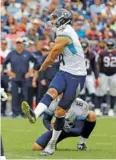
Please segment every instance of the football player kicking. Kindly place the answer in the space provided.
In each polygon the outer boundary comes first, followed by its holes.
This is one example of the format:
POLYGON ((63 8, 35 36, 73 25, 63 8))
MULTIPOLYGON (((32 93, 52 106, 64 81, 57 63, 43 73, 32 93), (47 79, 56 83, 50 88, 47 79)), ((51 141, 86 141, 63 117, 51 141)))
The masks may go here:
POLYGON ((33 112, 27 102, 23 102, 22 105, 22 109, 24 113, 28 118, 30 121, 34 123, 39 116, 48 108, 52 101, 62 93, 63 93, 63 95, 61 99, 55 112, 56 119, 55 122, 51 138, 44 151, 46 156, 47 155, 52 155, 55 151, 55 146, 58 139, 62 131, 64 125, 65 115, 67 111, 70 107, 76 96, 76 92, 78 88, 78 91, 82 90, 85 82, 86 75, 86 71, 84 55, 82 47, 80 43, 77 35, 71 25, 72 19, 72 14, 68 11, 66 9, 58 8, 51 15, 51 21, 52 27, 56 33, 55 45, 43 63, 39 71, 35 71, 35 75, 33 80, 33 84, 36 83, 37 76, 39 72, 47 70, 45 69, 52 64, 58 55, 63 54, 63 65, 61 62, 60 66, 60 70, 56 75, 52 81, 47 92, 43 97, 40 102, 37 106, 35 110, 33 112))
MULTIPOLYGON (((91 111, 89 111, 89 104, 81 99, 77 98, 73 103, 71 106, 71 107, 67 113, 65 118, 65 122, 62 133, 61 134, 58 139, 56 144, 65 139, 66 138, 72 137, 76 137, 81 136, 80 141, 77 146, 77 149, 80 150, 87 150, 86 144, 86 141, 90 135, 94 128, 96 124, 96 117, 95 112, 91 111)), ((52 136, 52 129, 53 127, 51 122, 58 104, 58 102, 53 101, 50 106, 45 112, 44 114, 43 121, 44 126, 49 130, 47 131, 39 137, 33 145, 33 148, 31 148, 35 151, 44 149, 51 138, 52 136)), ((41 152, 40 155, 42 155, 45 153, 41 152)))

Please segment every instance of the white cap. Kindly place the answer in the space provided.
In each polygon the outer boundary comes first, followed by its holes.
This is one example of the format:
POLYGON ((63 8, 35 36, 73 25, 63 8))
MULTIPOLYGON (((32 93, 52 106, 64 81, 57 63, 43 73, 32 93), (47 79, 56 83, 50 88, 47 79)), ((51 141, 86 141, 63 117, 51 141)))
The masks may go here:
POLYGON ((20 37, 16 39, 16 42, 23 42, 23 38, 20 37))
POLYGON ((41 24, 41 20, 39 19, 35 19, 31 22, 37 24, 41 24))

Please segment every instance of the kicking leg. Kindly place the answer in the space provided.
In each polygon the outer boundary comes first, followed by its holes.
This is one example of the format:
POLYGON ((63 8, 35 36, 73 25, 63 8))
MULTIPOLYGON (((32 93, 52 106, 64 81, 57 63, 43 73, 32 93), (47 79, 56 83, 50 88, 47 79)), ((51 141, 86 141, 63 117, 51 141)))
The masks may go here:
POLYGON ((66 83, 63 75, 62 72, 59 71, 54 78, 51 83, 47 92, 43 97, 40 102, 37 106, 35 110, 34 111, 30 109, 30 107, 27 102, 23 102, 22 105, 22 110, 23 112, 28 118, 32 123, 35 123, 36 119, 46 110, 54 99, 57 98, 58 95, 62 93, 66 86, 66 83))
POLYGON ((49 88, 47 92, 43 97, 40 102, 37 106, 35 110, 33 111, 30 107, 29 105, 25 100, 22 104, 22 109, 23 113, 27 116, 30 122, 35 123, 37 118, 46 110, 47 110, 47 109, 51 103, 58 95, 58 94, 57 90, 53 88, 49 88))

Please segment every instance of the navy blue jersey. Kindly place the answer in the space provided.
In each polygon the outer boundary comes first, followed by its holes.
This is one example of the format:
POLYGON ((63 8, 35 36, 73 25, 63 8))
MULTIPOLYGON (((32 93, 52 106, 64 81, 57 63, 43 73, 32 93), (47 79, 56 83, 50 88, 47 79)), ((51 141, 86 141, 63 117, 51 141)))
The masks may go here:
POLYGON ((6 57, 4 61, 3 68, 6 68, 6 65, 9 63, 11 63, 11 71, 15 73, 16 75, 16 76, 15 80, 20 81, 20 80, 22 81, 24 79, 25 75, 28 71, 29 67, 29 63, 30 61, 34 62, 35 65, 37 65, 37 63, 36 59, 33 55, 33 54, 28 51, 24 50, 23 49, 22 53, 18 53, 15 49, 14 51, 10 52, 7 57, 6 57))
POLYGON ((113 52, 109 52, 106 50, 102 52, 99 57, 99 66, 100 72, 106 74, 108 76, 114 75, 116 72, 116 50, 112 51, 113 52))
POLYGON ((89 51, 88 50, 86 54, 85 52, 85 59, 86 65, 87 75, 91 75, 93 70, 95 77, 96 78, 98 78, 98 74, 97 65, 95 54, 94 52, 89 51))

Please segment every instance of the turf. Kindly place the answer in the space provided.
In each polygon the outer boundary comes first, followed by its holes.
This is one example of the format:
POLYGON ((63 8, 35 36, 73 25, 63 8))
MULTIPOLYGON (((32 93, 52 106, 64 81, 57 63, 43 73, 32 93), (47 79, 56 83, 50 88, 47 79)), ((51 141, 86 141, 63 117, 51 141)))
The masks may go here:
POLYGON ((58 145, 58 149, 54 155, 52 156, 45 157, 41 157, 39 156, 39 152, 33 152, 31 149, 33 142, 35 142, 36 138, 39 136, 46 130, 43 125, 41 119, 36 122, 36 124, 30 124, 27 119, 7 119, 9 118, 3 119, 2 117, 2 133, 4 146, 5 150, 5 154, 8 159, 60 159, 116 159, 116 118, 98 118, 97 120, 97 124, 95 129, 87 142, 88 150, 89 151, 77 151, 76 147, 77 143, 79 140, 79 138, 69 138, 63 141, 58 145))

